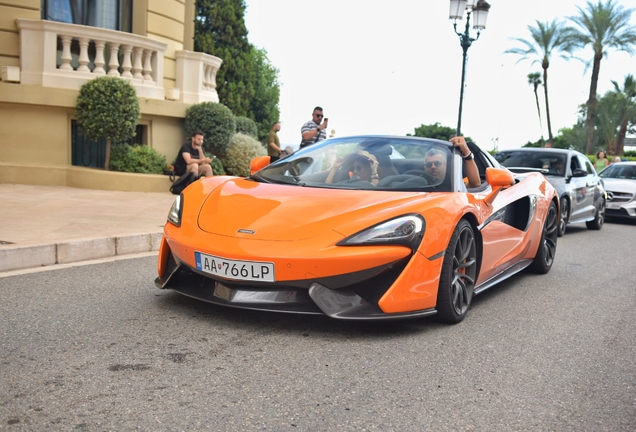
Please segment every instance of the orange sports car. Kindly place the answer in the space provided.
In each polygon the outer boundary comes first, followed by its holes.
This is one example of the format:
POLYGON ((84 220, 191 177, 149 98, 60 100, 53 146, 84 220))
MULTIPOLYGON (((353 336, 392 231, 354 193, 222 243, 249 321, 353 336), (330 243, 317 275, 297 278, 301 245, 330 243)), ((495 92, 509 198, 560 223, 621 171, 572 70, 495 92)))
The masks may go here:
POLYGON ((194 182, 177 198, 169 212, 159 252, 157 286, 211 303, 239 308, 293 313, 324 314, 332 318, 352 320, 404 319, 436 314, 443 322, 456 323, 464 319, 474 295, 528 267, 536 273, 548 273, 556 254, 559 203, 555 190, 540 173, 514 174, 502 167, 488 154, 469 142, 472 155, 463 156, 450 142, 412 137, 358 136, 324 140, 270 164, 269 157, 256 158, 251 164, 252 173, 247 178, 216 176, 194 182), (481 178, 481 185, 467 189, 465 167, 473 158, 481 178))

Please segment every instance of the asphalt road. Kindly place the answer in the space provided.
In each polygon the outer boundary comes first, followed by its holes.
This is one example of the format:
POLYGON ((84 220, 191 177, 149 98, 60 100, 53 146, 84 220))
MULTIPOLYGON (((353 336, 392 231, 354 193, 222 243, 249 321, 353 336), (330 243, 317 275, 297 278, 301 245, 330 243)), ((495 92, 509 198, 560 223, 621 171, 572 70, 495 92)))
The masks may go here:
POLYGON ((389 323, 349 323, 316 316, 299 316, 229 309, 203 303, 154 287, 155 258, 149 257, 0 278, 0 430, 357 430, 433 430, 437 431, 506 430, 636 431, 636 321, 634 317, 636 294, 634 279, 636 224, 608 224, 599 232, 573 227, 558 243, 556 262, 548 275, 540 276, 522 273, 477 297, 465 321, 455 326, 441 325, 431 318, 389 323))

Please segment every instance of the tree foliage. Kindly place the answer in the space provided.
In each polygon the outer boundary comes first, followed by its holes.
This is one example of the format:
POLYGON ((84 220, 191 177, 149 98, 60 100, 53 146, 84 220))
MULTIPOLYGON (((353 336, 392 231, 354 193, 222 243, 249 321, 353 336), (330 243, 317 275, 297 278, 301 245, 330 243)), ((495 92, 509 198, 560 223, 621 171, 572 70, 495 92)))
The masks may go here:
POLYGON ((528 82, 533 88, 535 99, 540 127, 542 141, 543 139, 543 132, 540 107, 538 95, 538 87, 543 84, 541 77, 541 73, 537 72, 532 72, 527 75, 528 82))
POLYGON ((111 141, 116 142, 125 141, 133 137, 140 117, 140 108, 135 88, 127 81, 116 77, 105 76, 93 79, 83 84, 80 88, 76 106, 76 114, 78 123, 84 135, 94 142, 106 138, 106 154, 105 169, 109 169, 110 159, 110 149, 111 141))
POLYGON ((222 160, 225 170, 229 175, 242 176, 248 176, 250 172, 249 164, 252 159, 259 156, 265 156, 267 153, 264 147, 254 138, 248 135, 238 133, 232 136, 229 147, 222 160))
MULTIPOLYGON (((446 126, 442 126, 438 121, 436 123, 428 125, 423 124, 418 127, 414 129, 414 135, 408 134, 406 136, 413 136, 429 138, 437 139, 447 141, 456 133, 456 129, 451 127, 446 126)), ((467 142, 472 140, 469 136, 464 135, 467 142)))
POLYGON ((609 0, 604 3, 599 0, 596 4, 587 0, 585 9, 577 5, 578 15, 568 18, 577 26, 568 34, 568 40, 575 48, 582 49, 589 46, 593 51, 591 82, 587 103, 589 107, 586 119, 587 130, 586 153, 591 154, 594 145, 593 140, 595 128, 597 109, 597 91, 600 68, 602 58, 607 55, 609 49, 624 51, 633 55, 636 44, 636 27, 630 24, 631 15, 635 10, 626 8, 609 0))
POLYGON ((579 106, 579 114, 577 122, 572 128, 565 128, 560 130, 563 140, 567 143, 569 147, 588 155, 595 154, 597 151, 602 150, 610 154, 615 154, 615 144, 620 122, 618 111, 619 106, 618 104, 619 100, 615 92, 610 91, 600 97, 597 96, 598 101, 595 108, 597 112, 595 116, 595 132, 593 136, 592 145, 588 152, 587 131, 587 123, 589 104, 584 103, 579 106))
POLYGON ((280 97, 280 85, 278 79, 279 70, 271 64, 264 49, 254 49, 256 73, 255 90, 255 94, 251 102, 251 112, 254 120, 258 127, 258 139, 264 141, 273 124, 280 119, 279 101, 280 97))
POLYGON ((216 76, 217 90, 220 102, 229 107, 236 116, 248 117, 257 124, 259 139, 263 140, 274 122, 279 120, 280 85, 278 79, 279 71, 270 62, 264 49, 258 49, 248 42, 248 32, 244 23, 245 0, 198 0, 195 27, 195 51, 204 52, 221 58, 223 63, 216 76))
POLYGON ((239 116, 235 116, 236 126, 236 132, 241 133, 252 136, 254 138, 258 138, 258 132, 256 123, 251 119, 247 117, 239 116))
POLYGON ((624 155, 624 142, 626 133, 636 133, 636 81, 633 75, 629 74, 625 78, 622 88, 616 81, 612 81, 617 98, 619 119, 620 124, 616 142, 616 155, 624 155))
POLYGON ((185 127, 187 136, 190 137, 194 131, 201 130, 204 134, 204 148, 218 155, 222 155, 228 148, 232 136, 236 130, 236 122, 233 114, 230 109, 223 105, 218 103, 208 102, 203 102, 189 107, 186 112, 185 127))
POLYGON ((567 38, 568 30, 556 19, 551 22, 547 22, 543 23, 537 20, 537 27, 530 25, 527 27, 530 34, 530 39, 516 38, 512 39, 521 46, 510 48, 504 52, 521 56, 520 60, 531 60, 532 64, 539 63, 543 70, 543 82, 546 112, 546 117, 548 129, 548 139, 551 146, 555 145, 552 130, 548 92, 548 70, 552 55, 558 52, 568 52, 571 48, 567 38))
POLYGON ((235 115, 251 117, 251 101, 255 94, 256 71, 252 45, 248 41, 248 32, 244 21, 245 5, 244 0, 198 0, 194 42, 195 51, 204 52, 221 58, 223 63, 216 75, 217 91, 220 101, 228 107, 235 115))
POLYGON ((133 136, 140 116, 140 108, 135 89, 128 81, 117 77, 104 76, 89 81, 80 87, 76 109, 77 120, 83 134, 91 140, 96 141, 103 138, 118 142, 127 140, 133 136))
POLYGON ((163 171, 166 167, 166 157, 156 150, 146 145, 136 145, 132 146, 128 144, 118 144, 113 147, 110 164, 110 169, 114 171, 151 174, 163 174, 163 171))

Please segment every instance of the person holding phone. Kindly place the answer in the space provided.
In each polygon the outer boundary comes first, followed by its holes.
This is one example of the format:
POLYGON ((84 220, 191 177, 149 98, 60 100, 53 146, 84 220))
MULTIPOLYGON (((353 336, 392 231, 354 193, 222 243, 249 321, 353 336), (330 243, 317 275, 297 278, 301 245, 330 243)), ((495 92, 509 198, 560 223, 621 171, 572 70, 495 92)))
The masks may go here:
POLYGON ((300 146, 302 148, 314 144, 327 138, 326 128, 328 127, 328 118, 324 118, 323 109, 317 105, 312 112, 312 119, 307 122, 302 126, 301 131, 302 140, 300 146))
POLYGON ((198 130, 192 133, 191 141, 184 143, 179 152, 175 162, 175 172, 179 177, 188 172, 194 173, 198 176, 212 176, 213 174, 212 168, 210 164, 215 157, 209 158, 205 156, 202 145, 204 139, 204 135, 202 131, 198 130))

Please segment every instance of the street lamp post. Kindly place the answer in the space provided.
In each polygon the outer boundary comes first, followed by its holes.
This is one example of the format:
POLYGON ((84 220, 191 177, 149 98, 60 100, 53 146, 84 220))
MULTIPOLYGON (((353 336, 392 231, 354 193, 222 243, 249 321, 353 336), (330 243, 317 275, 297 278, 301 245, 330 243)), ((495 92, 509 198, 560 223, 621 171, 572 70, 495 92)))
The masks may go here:
POLYGON ((472 43, 478 39, 482 30, 485 29, 488 13, 490 6, 485 0, 450 0, 450 7, 449 18, 454 20, 453 26, 456 34, 459 36, 461 45, 463 52, 463 57, 461 82, 458 121, 456 134, 461 135, 461 126, 463 103, 465 72, 467 60, 467 52, 472 43), (457 32, 457 20, 463 20, 464 10, 466 13, 466 21, 464 33, 457 32), (470 22, 471 12, 474 16, 474 21, 473 28, 477 30, 476 38, 471 37, 470 32, 470 22))

